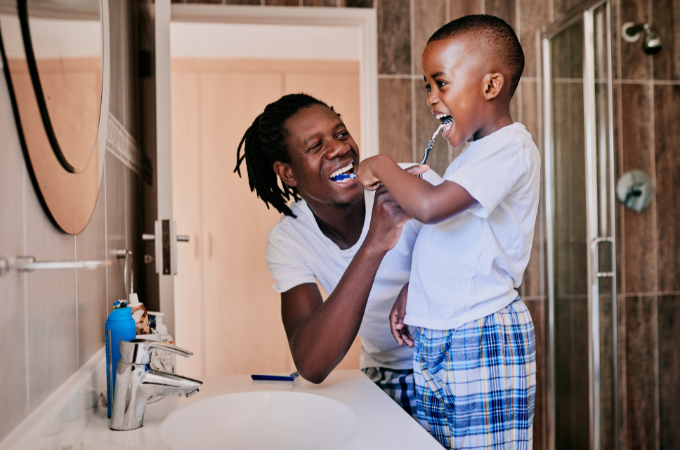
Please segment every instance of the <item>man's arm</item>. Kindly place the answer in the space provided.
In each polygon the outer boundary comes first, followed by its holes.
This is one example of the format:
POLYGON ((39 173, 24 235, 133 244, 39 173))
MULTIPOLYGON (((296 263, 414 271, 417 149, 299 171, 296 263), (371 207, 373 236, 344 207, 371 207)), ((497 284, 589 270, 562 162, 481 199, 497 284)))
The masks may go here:
POLYGON ((281 294, 282 310, 282 318, 295 364, 298 371, 303 378, 314 383, 321 383, 343 358, 351 346, 359 330, 376 273, 387 251, 394 247, 400 238, 402 227, 410 217, 400 208, 385 189, 380 189, 376 194, 369 231, 364 242, 328 299, 323 302, 317 285, 310 283, 299 285, 281 294))
POLYGON ((414 218, 423 223, 436 223, 447 219, 465 210, 474 204, 476 200, 462 186, 450 181, 446 181, 436 186, 403 170, 388 155, 378 155, 362 161, 357 171, 357 179, 368 189, 374 189, 382 183, 394 198, 401 208, 414 218))

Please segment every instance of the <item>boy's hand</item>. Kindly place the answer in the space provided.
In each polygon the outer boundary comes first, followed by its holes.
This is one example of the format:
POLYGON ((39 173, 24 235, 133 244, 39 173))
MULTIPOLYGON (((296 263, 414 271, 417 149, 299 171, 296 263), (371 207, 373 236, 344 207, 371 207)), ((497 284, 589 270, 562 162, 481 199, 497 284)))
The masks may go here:
POLYGON ((357 179, 364 187, 366 189, 373 191, 378 189, 382 183, 375 173, 376 166, 380 164, 380 160, 383 155, 377 155, 363 160, 359 165, 357 169, 357 179))
POLYGON ((412 349, 414 345, 413 339, 410 333, 408 326, 403 323, 405 315, 405 311, 407 303, 408 282, 402 289, 396 300, 389 317, 391 331, 395 339, 400 346, 405 343, 412 349))
MULTIPOLYGON (((378 156, 371 157, 361 162, 357 170, 357 180, 367 189, 372 191, 378 189, 382 183, 376 174, 375 168, 380 164, 386 164, 394 161, 381 161, 381 159, 390 158, 383 155, 376 155, 378 156)), ((405 169, 405 171, 415 176, 419 176, 428 171, 430 166, 426 165, 418 165, 416 164, 405 169)))

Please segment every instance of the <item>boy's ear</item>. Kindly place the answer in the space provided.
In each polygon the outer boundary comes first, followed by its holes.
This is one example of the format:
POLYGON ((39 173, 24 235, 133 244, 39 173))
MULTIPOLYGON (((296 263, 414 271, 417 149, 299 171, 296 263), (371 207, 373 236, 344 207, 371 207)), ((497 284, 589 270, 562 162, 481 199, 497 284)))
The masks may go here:
POLYGON ((284 183, 290 187, 293 187, 297 185, 297 181, 294 177, 292 169, 289 164, 278 161, 273 164, 273 168, 275 172, 281 180, 284 183))
POLYGON ((503 88, 505 80, 503 73, 490 73, 485 75, 483 87, 484 91, 484 96, 485 100, 490 100, 497 97, 501 92, 503 88))

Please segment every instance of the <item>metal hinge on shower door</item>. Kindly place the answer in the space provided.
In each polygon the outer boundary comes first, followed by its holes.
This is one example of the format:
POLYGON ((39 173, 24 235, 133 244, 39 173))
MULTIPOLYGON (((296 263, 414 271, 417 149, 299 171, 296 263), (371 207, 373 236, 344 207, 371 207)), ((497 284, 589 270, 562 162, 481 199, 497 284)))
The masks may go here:
POLYGON ((155 221, 155 234, 142 234, 142 241, 154 241, 155 253, 156 273, 166 275, 175 275, 178 273, 177 268, 177 242, 189 242, 189 235, 177 235, 177 227, 175 221, 167 220, 155 221))

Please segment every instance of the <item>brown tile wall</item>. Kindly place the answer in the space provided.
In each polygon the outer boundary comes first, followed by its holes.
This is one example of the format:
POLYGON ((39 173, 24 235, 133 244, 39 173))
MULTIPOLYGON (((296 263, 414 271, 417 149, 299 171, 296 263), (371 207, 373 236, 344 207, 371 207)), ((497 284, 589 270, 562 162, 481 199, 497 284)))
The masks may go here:
MULTIPOLYGON (((19 142, 5 80, 0 78, 0 228, 0 257, 31 255, 40 261, 96 260, 111 259, 114 264, 105 270, 81 271, 70 270, 24 273, 11 272, 0 277, 0 298, 3 304, 0 318, 0 441, 29 414, 104 346, 104 324, 112 302, 123 296, 123 265, 111 252, 119 248, 134 248, 133 243, 137 239, 138 219, 134 213, 139 207, 140 177, 111 154, 107 154, 98 200, 91 221, 82 233, 76 236, 63 234, 54 227, 43 210, 29 178, 19 142)), ((139 141, 137 108, 137 58, 136 3, 131 0, 110 2, 112 72, 110 112, 139 141)))
POLYGON ((619 365, 622 449, 671 449, 680 446, 680 433, 677 425, 680 418, 680 394, 677 387, 678 362, 677 351, 671 350, 680 337, 678 292, 680 288, 680 231, 680 217, 677 213, 680 190, 680 158, 677 154, 680 137, 677 124, 680 117, 680 83, 678 77, 680 66, 680 3, 673 0, 618 0, 613 7, 612 39, 614 58, 617 179, 628 170, 641 169, 652 177, 656 192, 653 202, 639 214, 619 204, 617 213, 619 282, 619 324, 620 350, 619 365), (659 54, 651 56, 642 53, 640 42, 628 43, 618 38, 622 23, 647 21, 662 38, 663 48, 659 54))

